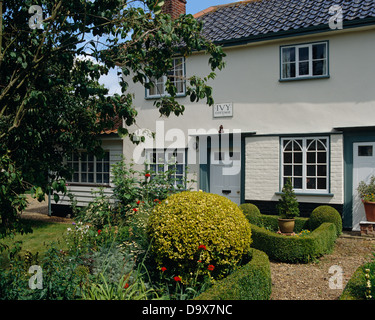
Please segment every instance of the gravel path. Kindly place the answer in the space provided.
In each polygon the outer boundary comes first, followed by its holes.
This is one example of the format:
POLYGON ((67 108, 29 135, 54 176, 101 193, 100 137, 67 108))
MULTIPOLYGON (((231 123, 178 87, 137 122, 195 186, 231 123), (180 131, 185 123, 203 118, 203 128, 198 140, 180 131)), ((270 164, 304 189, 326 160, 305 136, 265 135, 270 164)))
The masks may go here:
POLYGON ((48 216, 48 202, 47 197, 46 195, 45 201, 40 202, 31 198, 29 195, 28 198, 29 204, 26 210, 22 213, 21 218, 25 219, 40 220, 48 222, 61 223, 71 223, 73 220, 61 217, 53 216, 48 216))
MULTIPOLYGON (((335 300, 339 298, 346 284, 358 267, 366 262, 371 260, 373 250, 375 250, 375 238, 369 238, 350 236, 346 234, 337 239, 334 250, 331 254, 322 257, 316 261, 308 264, 292 264, 275 262, 271 261, 272 292, 271 299, 274 300, 335 300), (338 266, 342 268, 343 275, 341 289, 331 289, 329 285, 331 277, 338 274, 329 273, 329 269, 333 266, 338 266)), ((31 201, 26 211, 22 214, 23 218, 43 220, 45 221, 66 223, 73 221, 66 218, 48 216, 48 209, 46 200, 41 203, 35 201, 31 201)))
MULTIPOLYGON (((285 263, 271 262, 272 292, 271 299, 276 300, 335 300, 339 298, 346 284, 358 267, 366 262, 371 260, 372 256, 372 249, 374 251, 375 239, 371 239, 358 237, 347 237, 344 235, 337 239, 335 247, 332 253, 321 257, 318 261, 307 264, 289 264, 285 263), (334 269, 329 273, 330 268, 335 265, 341 267, 343 272, 342 283, 342 287, 337 289, 330 289, 330 278, 339 274, 334 269)), ((338 286, 339 283, 335 282, 334 285, 338 286)))

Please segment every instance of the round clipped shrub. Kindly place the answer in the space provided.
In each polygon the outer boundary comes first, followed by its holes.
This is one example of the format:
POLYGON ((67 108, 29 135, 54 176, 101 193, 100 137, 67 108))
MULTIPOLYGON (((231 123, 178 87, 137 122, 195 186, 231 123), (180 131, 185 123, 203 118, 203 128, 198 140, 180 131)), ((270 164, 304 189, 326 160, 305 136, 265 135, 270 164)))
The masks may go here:
POLYGON ((245 203, 240 205, 240 208, 243 212, 248 221, 252 224, 254 224, 260 226, 261 226, 262 223, 260 210, 259 209, 256 205, 249 203, 245 203))
POLYGON ((182 276, 195 272, 198 267, 209 271, 214 278, 221 278, 230 268, 235 266, 241 259, 243 255, 249 252, 251 241, 251 232, 250 225, 240 208, 227 198, 218 195, 202 192, 185 191, 171 196, 155 207, 150 216, 147 230, 151 239, 151 250, 159 267, 164 267, 168 270, 182 276))
POLYGON ((323 205, 318 207, 314 209, 311 215, 309 220, 310 224, 310 228, 313 230, 320 226, 322 223, 326 222, 330 222, 334 224, 336 228, 337 234, 338 237, 342 232, 342 221, 341 217, 339 213, 336 209, 332 207, 327 205, 323 205))

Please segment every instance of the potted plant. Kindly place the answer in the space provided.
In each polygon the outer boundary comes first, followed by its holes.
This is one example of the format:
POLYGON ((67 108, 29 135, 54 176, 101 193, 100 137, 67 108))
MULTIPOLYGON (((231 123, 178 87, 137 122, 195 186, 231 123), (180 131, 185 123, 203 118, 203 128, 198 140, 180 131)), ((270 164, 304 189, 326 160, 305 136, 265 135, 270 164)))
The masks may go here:
POLYGON ((364 205, 365 212, 367 221, 374 222, 375 222, 375 177, 373 174, 370 178, 370 182, 367 184, 363 181, 360 182, 358 186, 357 190, 362 201, 364 205))
POLYGON ((278 204, 277 209, 279 213, 280 218, 278 220, 278 224, 281 232, 284 233, 290 234, 293 232, 295 224, 295 217, 299 215, 299 205, 295 195, 291 181, 290 177, 285 184, 282 190, 283 194, 282 194, 278 204))

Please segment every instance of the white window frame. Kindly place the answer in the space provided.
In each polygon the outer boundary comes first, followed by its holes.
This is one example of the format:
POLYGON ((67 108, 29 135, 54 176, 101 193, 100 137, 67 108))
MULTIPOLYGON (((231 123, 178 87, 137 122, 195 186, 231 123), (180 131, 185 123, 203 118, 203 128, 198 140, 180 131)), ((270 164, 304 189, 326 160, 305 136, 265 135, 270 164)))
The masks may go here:
POLYGON ((159 98, 165 96, 169 96, 165 89, 165 84, 169 76, 175 77, 180 77, 179 75, 175 76, 177 71, 182 71, 182 77, 181 81, 179 81, 182 85, 182 92, 177 92, 176 97, 186 96, 186 79, 185 81, 186 73, 185 58, 183 57, 175 57, 174 59, 173 57, 173 61, 174 67, 169 71, 173 74, 171 75, 165 75, 158 79, 153 79, 154 87, 151 89, 146 89, 146 98, 159 98), (162 91, 161 93, 158 89, 158 85, 162 86, 162 91), (176 64, 176 60, 181 60, 181 63, 176 64), (151 90, 155 90, 155 93, 151 93, 151 90), (178 69, 175 67, 178 67, 181 66, 181 67, 182 68, 178 69))
POLYGON ((304 44, 281 46, 280 55, 280 80, 292 80, 308 78, 315 78, 328 77, 329 73, 329 69, 328 68, 329 64, 328 49, 328 41, 322 41, 318 42, 304 44), (295 77, 284 77, 284 65, 285 65, 291 62, 283 62, 283 50, 291 48, 295 48, 295 62, 294 60, 295 68, 295 77), (301 48, 308 48, 309 56, 309 61, 308 59, 309 67, 309 73, 307 74, 300 75, 299 64, 300 64, 299 49, 301 48), (313 59, 313 45, 325 44, 325 59, 313 59), (325 74, 319 75, 313 75, 313 61, 317 61, 320 60, 325 60, 325 74))
MULTIPOLYGON (((174 166, 175 164, 182 165, 182 169, 181 173, 175 172, 175 178, 180 177, 182 180, 182 186, 186 187, 185 183, 186 171, 186 148, 177 148, 175 149, 145 149, 146 161, 146 170, 152 171, 151 174, 151 178, 156 175, 160 172, 167 172, 170 165, 174 166), (178 162, 179 156, 175 157, 174 154, 176 151, 180 156, 180 162, 178 162), (156 153, 156 164, 153 160, 153 153, 156 153)), ((174 182, 174 187, 178 187, 177 178, 174 182)))
POLYGON ((78 164, 78 171, 75 170, 73 173, 72 178, 67 180, 67 183, 71 185, 77 184, 78 185, 101 185, 106 186, 110 185, 110 170, 111 172, 110 163, 110 151, 106 150, 105 154, 109 156, 105 156, 101 159, 97 159, 97 157, 92 155, 88 155, 86 152, 82 151, 71 155, 71 158, 66 160, 67 165, 71 164, 71 168, 75 169, 74 168, 74 164, 78 164), (93 174, 93 182, 88 182, 89 178, 88 174, 93 174), (88 168, 90 162, 93 166, 93 170, 91 173, 88 168), (87 160, 83 162, 81 155, 86 154, 87 160), (103 181, 98 182, 97 174, 101 174, 101 180, 103 181), (78 181, 74 181, 74 175, 78 173, 78 181), (99 163, 102 167, 102 171, 97 171, 97 170, 99 163), (83 174, 86 174, 86 181, 82 180, 83 174), (105 178, 105 175, 108 175, 108 181, 104 182, 105 178), (86 163, 86 170, 81 170, 86 163), (92 157, 92 161, 89 161, 88 156, 92 157), (108 165, 108 171, 103 169, 108 165))
MULTIPOLYGON (((302 189, 294 188, 294 191, 298 193, 315 194, 329 194, 330 178, 330 140, 328 136, 315 136, 311 137, 307 136, 308 137, 289 137, 281 138, 281 148, 280 171, 280 191, 284 185, 284 178, 290 177, 290 175, 284 175, 284 165, 294 165, 294 158, 291 163, 289 162, 284 162, 284 153, 286 152, 284 148, 284 141, 289 141, 302 140, 302 189), (326 160, 324 164, 326 165, 326 176, 318 176, 317 167, 315 170, 315 175, 311 175, 310 177, 318 179, 319 177, 326 179, 326 189, 317 189, 317 180, 315 189, 311 189, 307 188, 307 180, 309 177, 307 171, 307 166, 309 165, 314 166, 323 165, 323 163, 319 164, 318 160, 316 158, 314 163, 308 163, 307 156, 308 149, 307 140, 313 140, 318 141, 324 139, 326 140, 325 152, 326 154, 326 160)), ((294 173, 293 171, 291 177, 295 177, 294 173)), ((293 151, 291 156, 293 157, 293 151)))

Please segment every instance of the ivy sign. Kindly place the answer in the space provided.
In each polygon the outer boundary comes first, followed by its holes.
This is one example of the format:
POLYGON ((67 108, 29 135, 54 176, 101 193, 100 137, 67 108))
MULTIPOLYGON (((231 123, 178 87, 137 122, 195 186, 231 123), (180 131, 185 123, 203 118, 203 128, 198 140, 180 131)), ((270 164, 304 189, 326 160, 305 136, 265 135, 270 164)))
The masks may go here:
POLYGON ((213 112, 213 116, 214 118, 225 117, 232 117, 233 115, 233 103, 223 103, 219 104, 215 104, 214 107, 213 112))

